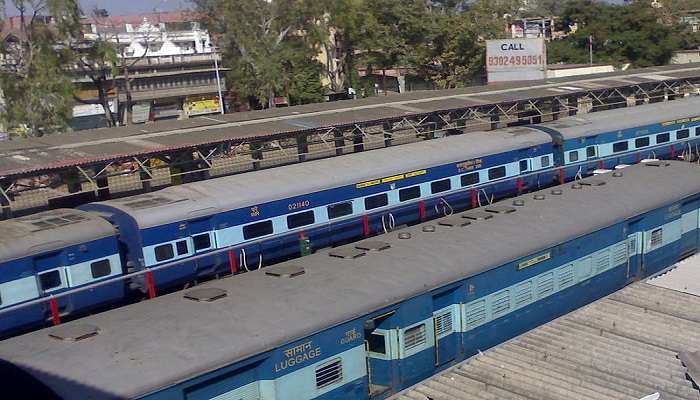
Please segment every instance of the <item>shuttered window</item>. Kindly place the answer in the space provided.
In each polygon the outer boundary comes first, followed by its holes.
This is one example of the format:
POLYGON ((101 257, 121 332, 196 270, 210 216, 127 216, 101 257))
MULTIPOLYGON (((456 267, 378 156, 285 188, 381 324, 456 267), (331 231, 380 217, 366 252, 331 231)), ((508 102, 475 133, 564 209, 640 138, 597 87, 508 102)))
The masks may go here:
POLYGON ((662 228, 654 229, 651 233, 650 246, 653 248, 655 248, 662 245, 663 243, 663 232, 662 228))
POLYGON ((340 358, 328 363, 320 366, 316 368, 315 374, 316 380, 316 384, 317 390, 337 383, 342 382, 343 378, 342 369, 342 361, 340 358))
POLYGON ((683 130, 678 130, 676 134, 678 140, 688 138, 690 133, 689 129, 681 129, 683 130))
POLYGON ((452 315, 452 311, 448 311, 434 316, 435 320, 436 335, 441 336, 448 335, 453 332, 452 315))
POLYGON ((410 328, 405 330, 404 335, 404 349, 407 351, 420 346, 426 343, 426 328, 424 324, 422 324, 415 327, 410 328))

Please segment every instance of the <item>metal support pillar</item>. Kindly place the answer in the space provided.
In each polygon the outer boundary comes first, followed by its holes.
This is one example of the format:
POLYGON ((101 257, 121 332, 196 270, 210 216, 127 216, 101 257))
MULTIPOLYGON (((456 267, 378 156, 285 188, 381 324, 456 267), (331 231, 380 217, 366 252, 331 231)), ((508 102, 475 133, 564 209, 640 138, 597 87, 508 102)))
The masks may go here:
POLYGON ((391 134, 392 127, 391 123, 387 122, 384 122, 382 126, 384 132, 383 137, 384 135, 384 146, 389 148, 392 144, 393 135, 391 134))
POLYGON ((566 100, 568 108, 568 116, 575 116, 578 112, 578 97, 574 96, 568 96, 566 100))
POLYGON ((551 101, 551 114, 552 120, 558 120, 560 117, 560 102, 558 98, 553 98, 551 101))
POLYGON ((94 179, 97 190, 97 199, 100 201, 109 200, 111 199, 111 195, 109 187, 109 183, 108 178, 104 172, 107 167, 108 166, 102 165, 95 168, 95 179, 94 179))
POLYGON ((353 152, 356 152, 355 153, 364 151, 364 136, 360 129, 356 128, 353 131, 353 152))
POLYGON ((250 144, 250 147, 251 155, 254 161, 253 162, 253 168, 254 170, 258 170, 262 167, 261 166, 260 160, 263 160, 263 156, 262 145, 263 144, 255 142, 250 144))
POLYGON ((298 162, 302 162, 306 161, 306 158, 309 151, 308 143, 308 139, 307 135, 303 134, 305 135, 300 135, 296 137, 297 148, 298 156, 298 162))
POLYGON ((491 122, 490 125, 490 129, 493 130, 498 129, 499 127, 500 116, 497 114, 492 114, 490 117, 491 122))
POLYGON ((8 189, 8 185, 0 181, 0 210, 1 208, 0 216, 0 220, 12 218, 11 200, 13 200, 13 196, 9 193, 8 189))
POLYGON ((345 139, 343 133, 340 129, 335 129, 334 132, 334 143, 336 150, 336 156, 340 156, 344 154, 345 139))
POLYGON ((152 181, 152 175, 150 171, 150 165, 151 163, 149 158, 143 162, 137 161, 140 167, 139 177, 141 182, 142 186, 144 192, 150 192, 152 188, 151 179, 152 181))
POLYGON ((75 169, 71 169, 60 174, 61 179, 66 185, 69 193, 78 193, 82 191, 82 187, 80 177, 80 172, 75 169))

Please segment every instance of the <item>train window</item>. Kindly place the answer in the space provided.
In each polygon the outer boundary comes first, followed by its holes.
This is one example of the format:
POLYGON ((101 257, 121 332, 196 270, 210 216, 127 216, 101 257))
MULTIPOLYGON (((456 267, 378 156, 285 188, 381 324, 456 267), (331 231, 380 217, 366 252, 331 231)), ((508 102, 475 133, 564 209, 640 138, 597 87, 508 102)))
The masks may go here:
POLYGON ((315 373, 316 380, 316 384, 317 390, 340 382, 343 380, 342 367, 342 359, 338 358, 330 362, 322 365, 316 368, 315 373))
POLYGON ((287 223, 288 229, 292 229, 303 226, 312 224, 315 222, 315 218, 313 210, 310 210, 305 212, 295 214, 287 216, 287 223))
POLYGON ((414 348, 418 347, 426 343, 426 329, 425 324, 422 324, 405 330, 404 335, 404 349, 407 351, 414 348))
POLYGON ((596 150, 595 146, 590 146, 586 148, 586 154, 587 158, 591 158, 596 157, 596 150))
POLYGON ((381 194, 374 196, 368 197, 364 199, 365 209, 368 210, 385 206, 388 204, 388 194, 381 194))
POLYGON ((267 235, 273 233, 273 225, 271 220, 266 220, 268 221, 264 221, 248 225, 243 227, 243 235, 245 240, 251 239, 267 235))
POLYGON ((650 245, 651 249, 662 245, 663 241, 663 232, 662 228, 657 228, 659 229, 654 230, 651 232, 650 245))
POLYGON ((451 184, 450 179, 443 179, 445 180, 436 181, 431 183, 431 192, 434 194, 450 190, 451 188, 451 184))
POLYGON ((547 156, 542 156, 540 160, 541 163, 541 167, 544 168, 549 167, 550 163, 549 157, 547 156))
POLYGON ((694 130, 694 136, 700 136, 700 127, 696 127, 694 130))
POLYGON ((574 162, 578 161, 579 158, 578 151, 570 151, 568 154, 569 162, 574 162))
POLYGON ((683 130, 678 130, 676 134, 678 140, 688 138, 690 134, 689 129, 681 129, 683 130))
POLYGON ((187 241, 186 240, 183 240, 176 242, 177 254, 179 256, 185 255, 189 253, 187 241))
POLYGON ((110 262, 108 259, 92 262, 90 266, 92 277, 95 279, 111 275, 111 267, 110 262))
POLYGON ((657 144, 660 143, 665 143, 670 141, 670 134, 668 133, 662 133, 664 134, 660 134, 656 135, 656 140, 657 144))
POLYGON ((522 160, 519 162, 519 166, 520 172, 524 172, 528 170, 528 160, 522 160))
POLYGON ((613 144, 613 152, 618 152, 627 151, 628 149, 628 142, 626 141, 621 141, 623 142, 618 142, 613 144))
POLYGON ((40 286, 42 291, 45 291, 57 288, 62 286, 62 281, 60 273, 60 270, 54 270, 42 274, 38 274, 40 286))
POLYGON ((506 170, 505 166, 502 166, 498 167, 492 168, 488 170, 488 176, 489 180, 492 180, 501 178, 505 177, 506 173, 506 170))
POLYGON ((194 248, 195 252, 206 250, 212 248, 211 238, 209 233, 200 234, 192 236, 194 248))
POLYGON ((402 202, 410 200, 417 198, 419 198, 421 194, 420 187, 421 186, 414 186, 412 187, 406 188, 399 190, 399 200, 402 202))
POLYGON ((385 338, 384 334, 376 332, 372 332, 366 336, 368 348, 368 351, 371 352, 380 354, 385 355, 386 353, 386 347, 385 338))
POLYGON ((155 247, 154 251, 155 253, 156 261, 160 262, 174 258, 174 253, 173 249, 172 244, 164 244, 166 245, 162 245, 155 247))
POLYGON ((643 137, 641 138, 637 138, 635 141, 635 147, 638 148, 649 146, 650 142, 650 141, 649 137, 643 137))
POLYGON ((327 206, 328 218, 333 219, 341 217, 352 214, 353 210, 352 209, 352 202, 347 202, 343 203, 340 203, 327 206))
POLYGON ((463 174, 460 178, 462 187, 467 186, 479 183, 480 179, 479 174, 475 172, 476 173, 471 173, 464 175, 463 174))

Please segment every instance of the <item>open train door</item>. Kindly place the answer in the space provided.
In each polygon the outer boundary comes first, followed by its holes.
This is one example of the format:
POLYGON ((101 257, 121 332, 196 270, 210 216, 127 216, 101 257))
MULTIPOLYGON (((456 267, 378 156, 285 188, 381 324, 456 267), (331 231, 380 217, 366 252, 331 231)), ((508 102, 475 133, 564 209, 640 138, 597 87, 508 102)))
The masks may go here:
POLYGON ((627 253, 628 257, 627 274, 626 272, 627 283, 630 283, 640 279, 644 276, 644 232, 641 226, 643 219, 639 219, 628 223, 627 253))
POLYGON ((393 382, 397 382, 395 371, 399 352, 398 333, 398 329, 391 329, 391 317, 395 315, 395 311, 391 311, 372 318, 365 321, 364 328, 364 332, 368 382, 369 397, 372 398, 380 397, 390 390, 395 390, 393 382))

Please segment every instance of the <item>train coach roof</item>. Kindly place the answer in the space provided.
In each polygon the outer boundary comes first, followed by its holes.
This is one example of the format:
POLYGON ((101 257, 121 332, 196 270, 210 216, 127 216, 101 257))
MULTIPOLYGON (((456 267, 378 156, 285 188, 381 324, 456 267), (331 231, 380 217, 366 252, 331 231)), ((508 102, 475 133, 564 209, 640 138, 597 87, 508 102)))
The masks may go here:
POLYGON ((409 144, 297 164, 170 187, 157 192, 102 203, 122 210, 134 216, 142 229, 203 216, 303 194, 307 194, 332 187, 347 185, 367 180, 421 169, 437 165, 466 160, 506 151, 550 142, 552 138, 542 132, 528 127, 519 127, 487 132, 474 132, 442 139, 409 144))
POLYGON ((616 109, 611 111, 576 115, 576 117, 539 124, 545 127, 551 128, 561 133, 564 139, 569 139, 626 129, 632 126, 642 126, 692 117, 700 116, 700 96, 694 96, 689 98, 659 103, 641 105, 633 107, 616 109))
POLYGON ((81 392, 87 399, 135 397, 247 358, 365 314, 534 253, 659 207, 676 202, 700 192, 700 166, 673 161, 667 168, 639 165, 624 169, 622 178, 608 174, 595 177, 606 184, 575 189, 570 185, 562 186, 560 196, 544 189, 545 200, 535 200, 532 194, 520 196, 526 203, 511 214, 497 214, 487 221, 476 221, 465 227, 446 227, 433 223, 436 232, 423 232, 421 225, 401 230, 411 234, 411 239, 400 239, 396 232, 373 239, 387 242, 392 247, 381 251, 373 251, 357 259, 342 259, 328 256, 331 251, 355 249, 354 245, 324 251, 279 265, 302 265, 306 273, 293 278, 272 277, 266 274, 273 267, 200 285, 225 289, 229 296, 210 303, 185 299, 182 293, 175 293, 68 323, 63 327, 96 326, 100 334, 76 342, 60 341, 49 336, 55 327, 0 342, 0 358, 29 373, 63 396, 81 392))
POLYGON ((115 235, 115 229, 109 222, 93 214, 78 210, 66 209, 56 209, 0 222, 0 262, 3 262, 44 252, 61 249, 67 246, 76 245, 102 238, 115 235))

